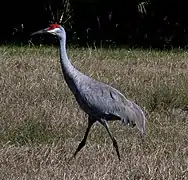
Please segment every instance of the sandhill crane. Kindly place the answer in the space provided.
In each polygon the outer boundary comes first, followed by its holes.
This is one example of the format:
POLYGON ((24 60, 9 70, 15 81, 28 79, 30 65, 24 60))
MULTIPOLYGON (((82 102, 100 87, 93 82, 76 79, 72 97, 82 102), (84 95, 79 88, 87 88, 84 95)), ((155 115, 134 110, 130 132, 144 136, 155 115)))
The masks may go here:
POLYGON ((108 85, 93 79, 87 76, 76 69, 71 63, 67 55, 66 50, 66 34, 65 30, 61 25, 57 24, 52 24, 47 28, 43 29, 33 33, 30 35, 49 33, 57 36, 59 40, 60 44, 60 62, 65 81, 70 89, 74 95, 76 100, 81 108, 88 116, 88 126, 84 136, 77 148, 71 159, 76 156, 76 155, 85 145, 88 134, 92 126, 96 122, 98 122, 104 126, 112 141, 118 157, 120 161, 120 155, 118 147, 118 144, 116 140, 112 135, 108 127, 107 121, 118 120, 122 121, 123 124, 128 124, 133 127, 136 125, 140 132, 142 137, 145 133, 145 123, 146 119, 144 113, 140 107, 135 103, 125 98, 126 97, 116 89, 108 85))

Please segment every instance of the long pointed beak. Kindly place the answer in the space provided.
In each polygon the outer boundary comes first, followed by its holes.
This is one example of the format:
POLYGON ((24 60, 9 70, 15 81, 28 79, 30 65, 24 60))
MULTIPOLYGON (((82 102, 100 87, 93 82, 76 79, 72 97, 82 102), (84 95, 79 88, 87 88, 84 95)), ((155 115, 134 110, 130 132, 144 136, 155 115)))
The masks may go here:
POLYGON ((47 29, 48 31, 48 28, 45 29, 43 29, 35 32, 30 35, 42 34, 47 33, 48 33, 47 29))

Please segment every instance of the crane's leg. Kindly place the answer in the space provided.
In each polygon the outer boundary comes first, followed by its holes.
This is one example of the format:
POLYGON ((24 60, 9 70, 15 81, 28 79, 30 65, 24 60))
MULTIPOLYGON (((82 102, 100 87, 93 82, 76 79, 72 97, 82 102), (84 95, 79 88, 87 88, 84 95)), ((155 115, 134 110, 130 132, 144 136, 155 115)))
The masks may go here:
POLYGON ((119 160, 122 160, 120 158, 119 147, 118 149, 118 144, 115 138, 112 136, 107 124, 106 120, 100 120, 99 122, 104 126, 108 133, 113 143, 113 145, 116 150, 117 155, 119 160))
POLYGON ((96 121, 96 120, 89 116, 88 121, 88 126, 86 130, 85 134, 82 140, 78 146, 78 147, 73 155, 73 157, 71 159, 75 157, 77 154, 85 145, 89 132, 92 126, 96 121))

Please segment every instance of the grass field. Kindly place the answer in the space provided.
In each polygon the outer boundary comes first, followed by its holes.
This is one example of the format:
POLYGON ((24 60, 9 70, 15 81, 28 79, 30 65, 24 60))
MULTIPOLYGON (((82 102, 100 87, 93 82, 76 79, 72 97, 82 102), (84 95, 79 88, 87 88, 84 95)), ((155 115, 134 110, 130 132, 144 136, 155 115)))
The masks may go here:
POLYGON ((111 141, 104 128, 97 124, 94 125, 90 132, 86 146, 79 153, 77 157, 68 163, 70 157, 77 147, 85 132, 87 125, 87 117, 79 107, 64 81, 61 71, 59 61, 58 49, 54 47, 5 47, 0 47, 0 141, 0 179, 7 180, 34 179, 75 180, 79 179, 86 180, 141 180, 175 180, 184 180, 188 179, 188 112, 181 109, 188 106, 188 53, 184 51, 167 51, 169 52, 118 49, 85 49, 69 48, 68 53, 72 62, 78 69, 94 78, 111 85, 118 89, 130 99, 135 100, 144 110, 147 116, 147 120, 146 135, 142 143, 137 129, 124 126, 119 122, 110 122, 109 126, 112 133, 119 143, 120 152, 122 161, 119 162, 111 141))

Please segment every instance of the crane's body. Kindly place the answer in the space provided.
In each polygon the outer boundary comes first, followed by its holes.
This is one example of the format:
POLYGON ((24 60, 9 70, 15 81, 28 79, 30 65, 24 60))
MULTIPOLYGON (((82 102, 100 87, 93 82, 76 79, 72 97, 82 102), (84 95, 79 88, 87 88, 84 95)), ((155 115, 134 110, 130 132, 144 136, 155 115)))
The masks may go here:
MULTIPOLYGON (((123 124, 127 124, 131 123, 134 124, 136 118, 144 118, 144 115, 142 111, 138 105, 131 101, 125 98, 123 94, 122 94, 114 88, 108 85, 95 80, 81 73, 77 72, 76 71, 75 76, 71 77, 64 73, 64 77, 70 89, 74 95, 77 101, 80 106, 88 115, 93 117, 98 120, 103 119, 107 121, 114 120, 121 120, 123 124)), ((145 131, 143 127, 139 127, 140 130, 143 135, 145 131)))
POLYGON ((97 121, 101 123, 106 129, 109 134, 117 153, 119 159, 120 161, 120 156, 117 143, 115 139, 111 134, 107 125, 107 121, 115 120, 119 120, 125 124, 129 124, 132 126, 136 125, 140 132, 143 137, 145 130, 145 121, 146 119, 144 113, 140 107, 135 103, 125 98, 126 97, 116 89, 108 85, 101 82, 95 80, 88 76, 87 76, 79 71, 72 65, 67 56, 66 49, 66 34, 64 28, 61 26, 53 23, 50 27, 43 30, 38 31, 32 34, 39 34, 48 32, 55 35, 59 38, 60 44, 60 60, 61 66, 65 81, 70 89, 74 95, 79 105, 88 116, 88 126, 85 135, 74 154, 73 157, 75 157, 78 152, 84 147, 88 134, 92 125, 97 121))

